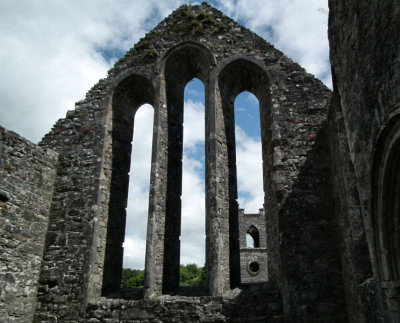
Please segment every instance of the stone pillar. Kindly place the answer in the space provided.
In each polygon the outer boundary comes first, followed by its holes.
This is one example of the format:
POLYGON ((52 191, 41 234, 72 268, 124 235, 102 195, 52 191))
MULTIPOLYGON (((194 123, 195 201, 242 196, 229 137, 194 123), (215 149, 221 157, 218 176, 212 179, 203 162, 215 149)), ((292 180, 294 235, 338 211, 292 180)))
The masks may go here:
POLYGON ((166 81, 167 115, 168 137, 167 151, 168 151, 166 196, 165 223, 164 250, 163 289, 163 293, 169 293, 174 291, 179 288, 180 243, 181 221, 181 203, 182 181, 182 161, 183 139, 183 114, 184 96, 182 83, 178 83, 174 76, 168 77, 167 74, 166 81))
POLYGON ((216 296, 222 294, 230 288, 229 241, 229 189, 228 154, 225 133, 225 124, 220 93, 216 86, 216 79, 211 79, 209 90, 206 93, 206 104, 209 103, 209 108, 206 107, 206 260, 208 279, 208 283, 210 295, 216 296))
POLYGON ((150 187, 149 208, 147 231, 147 237, 145 267, 145 274, 144 297, 149 298, 162 294, 163 286, 164 248, 167 183, 167 174, 168 152, 166 148, 168 144, 168 128, 165 83, 165 79, 161 76, 156 81, 156 92, 159 98, 155 100, 154 110, 153 141, 150 187))

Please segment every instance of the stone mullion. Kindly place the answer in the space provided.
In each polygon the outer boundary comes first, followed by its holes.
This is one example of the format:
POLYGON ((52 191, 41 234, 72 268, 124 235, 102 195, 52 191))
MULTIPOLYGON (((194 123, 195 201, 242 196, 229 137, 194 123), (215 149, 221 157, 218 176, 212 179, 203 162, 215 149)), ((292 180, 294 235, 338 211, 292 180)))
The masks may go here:
POLYGON ((269 86, 265 83, 265 88, 261 88, 260 93, 258 96, 260 108, 260 119, 262 147, 263 173, 264 205, 264 209, 266 221, 266 231, 265 233, 267 238, 266 245, 268 252, 268 280, 274 286, 278 286, 280 279, 280 256, 279 233, 279 204, 283 195, 279 192, 273 179, 275 171, 279 170, 282 166, 281 162, 282 156, 282 150, 275 144, 281 136, 277 122, 280 107, 277 103, 272 106, 271 101, 271 96, 269 86))
POLYGON ((163 278, 163 293, 169 293, 175 291, 179 286, 180 243, 181 223, 181 203, 182 181, 182 163, 183 141, 183 109, 184 101, 182 84, 174 79, 170 80, 167 79, 166 85, 168 122, 168 143, 167 184, 165 218, 165 229, 164 246, 165 252, 163 278))
POLYGON ((222 97, 224 115, 225 129, 225 135, 227 142, 227 149, 228 163, 227 167, 228 173, 228 178, 229 194, 228 198, 229 202, 229 225, 227 229, 229 233, 229 269, 230 273, 229 284, 232 290, 240 285, 240 280, 239 229, 238 209, 239 209, 237 200, 238 196, 237 189, 236 149, 235 128, 234 105, 234 101, 237 91, 233 86, 228 89, 227 93, 223 92, 222 97))
POLYGON ((168 152, 166 148, 168 144, 167 139, 168 124, 167 115, 166 101, 165 80, 161 77, 157 79, 156 91, 159 95, 159 99, 154 102, 154 119, 153 134, 152 157, 150 185, 149 210, 148 218, 146 251, 145 268, 145 287, 144 296, 147 298, 162 294, 163 284, 164 246, 167 185, 167 174, 168 152))
POLYGON ((210 104, 208 116, 209 123, 207 137, 207 150, 208 154, 207 159, 207 201, 206 242, 209 289, 210 294, 214 296, 221 295, 230 288, 229 255, 229 186, 228 155, 226 138, 225 133, 225 126, 221 95, 213 81, 210 88, 210 104))
POLYGON ((97 206, 93 211, 97 220, 98 221, 94 221, 94 233, 91 247, 87 294, 88 299, 94 299, 100 297, 101 293, 103 277, 103 270, 105 255, 105 249, 107 234, 108 213, 110 194, 109 186, 110 188, 112 169, 112 107, 104 104, 104 111, 106 111, 104 118, 104 122, 105 126, 102 135, 104 139, 103 146, 103 157, 101 163, 99 182, 97 206))
POLYGON ((215 275, 210 264, 214 263, 213 252, 213 239, 211 239, 211 222, 216 213, 216 175, 215 162, 216 158, 215 149, 216 145, 215 130, 215 84, 210 82, 205 84, 205 160, 206 158, 205 167, 205 183, 206 187, 205 198, 206 222, 205 224, 206 244, 206 254, 205 261, 207 285, 210 294, 213 295, 214 287, 213 289, 215 275))

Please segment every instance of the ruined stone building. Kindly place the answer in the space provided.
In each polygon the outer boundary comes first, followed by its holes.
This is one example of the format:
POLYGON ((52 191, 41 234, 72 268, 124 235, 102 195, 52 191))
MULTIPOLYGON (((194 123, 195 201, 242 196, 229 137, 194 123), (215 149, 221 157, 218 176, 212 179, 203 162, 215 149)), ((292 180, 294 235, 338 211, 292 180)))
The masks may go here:
POLYGON ((137 43, 108 73, 108 77, 99 81, 64 119, 60 119, 37 146, 10 131, 0 128, 0 322, 345 322, 398 322, 400 306, 400 255, 399 251, 400 149, 400 3, 394 0, 330 0, 329 35, 334 92, 264 40, 208 5, 180 7, 137 43), (184 86, 193 78, 201 79, 205 88, 206 211, 206 295, 183 296, 179 288, 179 254, 183 95, 184 86), (145 285, 141 299, 134 299, 120 290, 121 273, 129 167, 135 112, 145 102, 154 107, 153 143, 147 236, 145 285), (262 216, 248 215, 237 206, 236 158, 233 103, 236 96, 246 89, 259 99, 262 137, 264 200, 262 216), (255 250, 247 250, 244 235, 252 235, 255 250), (262 279, 252 281, 254 272, 260 272, 262 279))

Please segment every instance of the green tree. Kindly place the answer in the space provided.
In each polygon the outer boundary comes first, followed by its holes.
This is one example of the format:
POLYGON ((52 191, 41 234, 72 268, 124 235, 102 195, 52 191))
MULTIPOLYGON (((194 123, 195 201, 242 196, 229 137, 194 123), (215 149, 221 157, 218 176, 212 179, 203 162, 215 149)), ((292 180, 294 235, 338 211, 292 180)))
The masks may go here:
POLYGON ((122 268, 122 287, 133 288, 143 288, 144 282, 144 270, 126 268, 122 268))
MULTIPOLYGON (((187 265, 180 265, 180 286, 200 286, 205 285, 205 267, 199 267, 195 264, 189 264, 187 265)), ((143 288, 144 282, 144 270, 126 268, 122 268, 122 280, 121 285, 125 288, 143 288)))
POLYGON ((205 268, 203 267, 199 267, 195 264, 190 264, 186 265, 180 265, 180 285, 183 286, 200 286, 205 284, 205 268))

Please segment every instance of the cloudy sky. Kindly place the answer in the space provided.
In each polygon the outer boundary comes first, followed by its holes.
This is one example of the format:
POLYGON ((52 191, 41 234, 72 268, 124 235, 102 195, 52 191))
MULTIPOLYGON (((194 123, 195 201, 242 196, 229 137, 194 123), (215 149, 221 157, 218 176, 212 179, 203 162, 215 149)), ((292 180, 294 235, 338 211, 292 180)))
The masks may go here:
MULTIPOLYGON (((84 98, 85 94, 129 48, 181 4, 189 4, 188 0, 0 0, 0 125, 19 134, 36 143, 46 134, 57 119, 65 117, 66 111, 74 109, 74 103, 84 98)), ((331 87, 327 29, 328 9, 327 0, 215 0, 208 2, 252 31, 257 33, 331 87)), ((204 118, 204 89, 200 81, 194 80, 185 88, 185 103, 182 211, 181 262, 204 264, 204 123, 198 121, 204 118)), ((144 263, 145 237, 151 134, 147 131, 152 124, 153 111, 149 105, 140 108, 135 118, 135 132, 133 144, 133 157, 125 248, 124 267, 142 268, 144 263)), ((239 200, 239 204, 249 212, 255 212, 262 206, 261 155, 258 120, 258 103, 254 96, 248 93, 242 93, 235 102, 239 200)))

